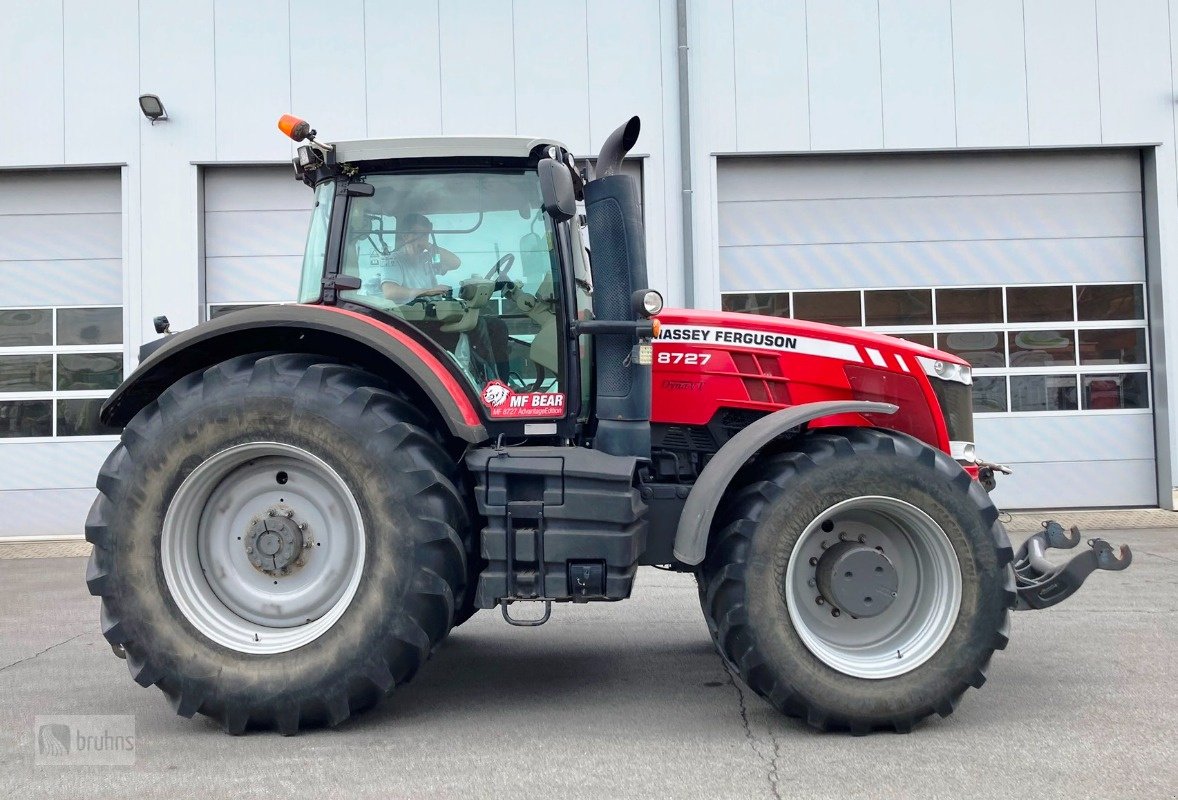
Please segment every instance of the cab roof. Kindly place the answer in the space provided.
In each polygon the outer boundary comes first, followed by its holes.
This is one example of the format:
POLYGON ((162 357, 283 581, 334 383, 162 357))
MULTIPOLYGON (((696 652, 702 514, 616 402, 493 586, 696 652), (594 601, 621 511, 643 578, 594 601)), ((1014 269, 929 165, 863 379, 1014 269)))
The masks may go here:
POLYGON ((555 140, 523 136, 429 136, 343 141, 333 143, 338 163, 408 158, 453 158, 457 157, 526 158, 539 146, 555 146, 568 150, 566 146, 555 140))

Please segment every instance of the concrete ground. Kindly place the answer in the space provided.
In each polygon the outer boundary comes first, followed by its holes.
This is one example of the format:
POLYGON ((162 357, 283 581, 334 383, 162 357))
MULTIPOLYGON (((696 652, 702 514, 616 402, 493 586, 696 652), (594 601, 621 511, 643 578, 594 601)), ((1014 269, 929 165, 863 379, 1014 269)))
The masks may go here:
POLYGON ((449 638, 417 680, 373 711, 336 729, 287 738, 264 733, 230 738, 202 718, 175 717, 158 690, 138 688, 98 632, 98 603, 84 589, 84 558, 0 559, 0 797, 454 797, 673 797, 938 798, 942 797, 1145 798, 1178 796, 1176 658, 1178 645, 1178 530, 1138 530, 1100 534, 1133 545, 1136 562, 1126 573, 1100 573, 1070 602, 1045 612, 1016 614, 1011 646, 995 658, 986 687, 969 693, 951 718, 929 720, 910 735, 879 734, 861 738, 819 734, 779 715, 730 678, 711 649, 690 578, 645 569, 632 602, 555 608, 553 621, 539 629, 509 628, 496 613, 482 612, 449 638), (34 767, 33 717, 51 714, 134 714, 138 757, 132 767, 34 767))

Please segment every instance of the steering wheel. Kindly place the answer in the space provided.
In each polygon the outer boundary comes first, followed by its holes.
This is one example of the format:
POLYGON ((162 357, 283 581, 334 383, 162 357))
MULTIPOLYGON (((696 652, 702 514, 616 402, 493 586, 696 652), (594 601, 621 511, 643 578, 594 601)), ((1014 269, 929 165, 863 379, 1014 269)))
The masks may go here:
POLYGON ((485 280, 491 280, 492 278, 497 282, 503 279, 510 270, 515 261, 515 257, 513 253, 507 253, 495 263, 495 265, 489 270, 485 276, 485 280))

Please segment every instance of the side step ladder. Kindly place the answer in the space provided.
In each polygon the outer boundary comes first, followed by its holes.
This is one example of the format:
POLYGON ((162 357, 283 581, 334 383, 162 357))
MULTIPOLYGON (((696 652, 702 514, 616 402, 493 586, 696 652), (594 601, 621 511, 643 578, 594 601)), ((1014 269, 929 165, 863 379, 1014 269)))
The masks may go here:
POLYGON ((1036 610, 1051 607, 1065 600, 1077 591, 1090 574, 1098 570, 1120 571, 1125 569, 1132 563, 1132 554, 1128 545, 1121 545, 1119 556, 1114 554, 1113 546, 1099 537, 1088 540, 1089 549, 1071 558, 1065 565, 1055 565, 1044 556, 1047 549, 1072 549, 1079 544, 1082 536, 1077 526, 1073 526, 1066 533, 1060 524, 1054 521, 1043 522, 1044 530, 1031 536, 1015 554, 1013 565, 1016 576, 1017 610, 1036 610))
POLYGON ((543 502, 514 501, 507 504, 505 516, 506 596, 499 599, 503 619, 513 626, 532 627, 543 625, 551 618, 552 598, 546 598, 544 544, 545 526, 543 502), (534 583, 535 596, 521 595, 517 590, 516 557, 516 535, 518 530, 515 526, 516 515, 535 520, 533 553, 537 564, 534 583), (511 616, 508 605, 515 602, 544 602, 544 611, 541 617, 534 619, 521 619, 511 616))

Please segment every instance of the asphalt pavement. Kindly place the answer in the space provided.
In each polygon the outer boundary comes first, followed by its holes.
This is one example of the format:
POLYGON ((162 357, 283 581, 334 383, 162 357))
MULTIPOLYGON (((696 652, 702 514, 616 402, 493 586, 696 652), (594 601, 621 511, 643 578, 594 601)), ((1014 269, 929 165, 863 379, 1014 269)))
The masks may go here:
POLYGON ((780 715, 729 676, 709 644, 691 577, 644 569, 631 602, 555 607, 551 623, 536 629, 509 628, 495 612, 482 612, 451 636, 417 678, 376 709, 337 728, 288 738, 266 733, 230 738, 208 720, 175 717, 160 691, 136 686, 99 634, 98 602, 85 591, 83 558, 0 559, 0 797, 343 797, 558 798, 669 797, 939 798, 1149 798, 1178 796, 1176 657, 1178 646, 1178 530, 1102 532, 1110 541, 1131 543, 1136 561, 1126 573, 1099 573, 1070 601, 1049 611, 1016 614, 1010 647, 995 657, 986 686, 968 692, 954 716, 929 720, 909 735, 879 734, 859 738, 816 733, 780 715), (135 759, 130 766, 36 765, 35 716, 133 714, 135 759))

